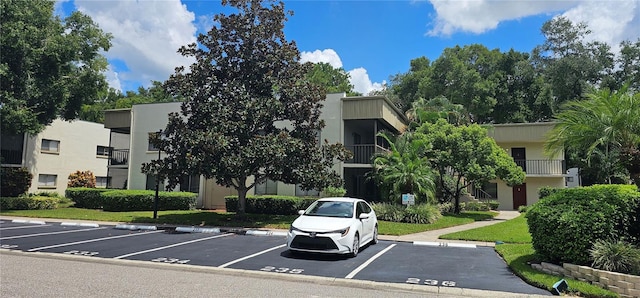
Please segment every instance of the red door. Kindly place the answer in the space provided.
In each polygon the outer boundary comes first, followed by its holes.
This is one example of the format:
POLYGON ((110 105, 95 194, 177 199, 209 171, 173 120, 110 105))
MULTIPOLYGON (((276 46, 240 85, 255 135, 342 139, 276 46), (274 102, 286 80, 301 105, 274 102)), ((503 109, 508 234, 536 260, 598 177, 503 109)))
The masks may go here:
POLYGON ((526 183, 520 185, 516 185, 512 187, 513 201, 513 210, 517 210, 519 206, 526 206, 527 204, 526 187, 526 183))

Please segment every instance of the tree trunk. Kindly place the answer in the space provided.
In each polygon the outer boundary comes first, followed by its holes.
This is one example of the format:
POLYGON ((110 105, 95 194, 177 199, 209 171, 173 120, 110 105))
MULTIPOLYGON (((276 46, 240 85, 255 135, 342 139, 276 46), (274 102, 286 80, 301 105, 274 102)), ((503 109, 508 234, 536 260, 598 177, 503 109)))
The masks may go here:
POLYGON ((455 195, 454 194, 455 198, 454 214, 460 214, 460 190, 456 190, 455 195))
POLYGON ((238 185, 237 189, 238 193, 238 206, 237 210, 236 217, 241 218, 247 217, 246 216, 246 196, 248 189, 245 185, 246 181, 246 177, 245 179, 238 179, 238 185))

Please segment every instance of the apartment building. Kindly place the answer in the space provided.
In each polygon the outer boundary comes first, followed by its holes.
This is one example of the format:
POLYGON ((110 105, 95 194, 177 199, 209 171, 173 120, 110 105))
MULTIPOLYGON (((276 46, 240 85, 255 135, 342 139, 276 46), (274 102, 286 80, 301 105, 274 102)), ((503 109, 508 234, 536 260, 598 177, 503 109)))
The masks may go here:
POLYGON ((74 121, 70 122, 57 119, 42 132, 36 135, 23 134, 17 135, 2 135, 1 142, 1 153, 2 167, 25 167, 33 175, 32 184, 27 192, 34 193, 43 191, 54 192, 64 195, 67 186, 69 174, 79 171, 92 171, 96 177, 96 187, 107 187, 109 180, 107 172, 107 166, 110 152, 109 141, 109 130, 104 128, 103 124, 84 121, 74 121))
POLYGON ((567 171, 563 152, 551 157, 546 156, 544 152, 545 135, 553 128, 554 123, 544 122, 538 123, 497 124, 488 130, 489 136, 493 138, 499 146, 506 150, 513 158, 516 163, 525 171, 526 177, 523 184, 509 187, 503 181, 495 180, 482 187, 483 191, 499 201, 499 210, 517 210, 519 206, 526 206, 531 205, 538 201, 538 189, 545 186, 557 188, 565 187, 565 179, 567 171))
MULTIPOLYGON (((366 179, 366 173, 371 170, 370 158, 376 152, 386 149, 387 145, 382 138, 376 136, 378 132, 385 130, 395 133, 402 132, 408 120, 386 97, 348 97, 343 93, 327 94, 322 111, 322 118, 327 125, 320 133, 320 138, 333 143, 340 142, 355 154, 351 160, 334 165, 334 169, 343 175, 348 196, 374 199, 380 196, 374 183, 366 179)), ((161 153, 149 143, 149 137, 166 127, 169 113, 179 111, 180 103, 175 103, 160 103, 135 105, 130 109, 109 110, 105 112, 105 127, 110 129, 110 145, 112 149, 108 168, 110 180, 110 187, 133 189, 155 189, 155 176, 141 173, 141 164, 163 157, 161 153)), ((207 209, 215 209, 224 208, 224 197, 236 193, 234 189, 221 186, 211 180, 207 180, 201 177, 183 177, 184 183, 179 185, 179 189, 198 193, 198 206, 207 209)), ((319 190, 304 190, 298 185, 292 185, 274 181, 266 181, 248 192, 251 194, 268 194, 310 196, 319 196, 319 190)))

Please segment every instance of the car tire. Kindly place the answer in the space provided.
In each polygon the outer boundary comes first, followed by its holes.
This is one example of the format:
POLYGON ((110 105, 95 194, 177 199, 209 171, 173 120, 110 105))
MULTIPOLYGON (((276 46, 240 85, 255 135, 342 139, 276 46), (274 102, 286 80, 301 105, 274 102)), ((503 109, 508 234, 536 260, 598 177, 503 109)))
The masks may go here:
POLYGON ((373 245, 377 244, 379 242, 378 233, 378 226, 376 225, 374 229, 373 236, 371 243, 373 245))
POLYGON ((351 257, 356 257, 359 251, 360 243, 359 235, 357 232, 354 236, 352 247, 351 257))

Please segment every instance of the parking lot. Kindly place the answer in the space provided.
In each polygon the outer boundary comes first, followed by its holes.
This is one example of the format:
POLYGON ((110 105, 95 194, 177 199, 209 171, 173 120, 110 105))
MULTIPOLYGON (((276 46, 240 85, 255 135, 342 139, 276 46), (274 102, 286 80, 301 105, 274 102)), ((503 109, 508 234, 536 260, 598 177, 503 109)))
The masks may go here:
POLYGON ((248 235, 221 232, 214 229, 184 229, 192 233, 177 232, 173 230, 158 230, 145 226, 122 226, 52 222, 0 220, 0 249, 20 250, 26 252, 41 252, 77 255, 89 258, 106 258, 193 265, 272 272, 273 274, 306 275, 384 282, 416 284, 426 286, 455 287, 529 294, 550 295, 547 291, 530 286, 511 273, 502 259, 489 247, 445 247, 422 245, 406 242, 385 241, 363 248, 355 259, 344 256, 309 254, 291 255, 285 245, 286 239, 281 233, 248 235))

